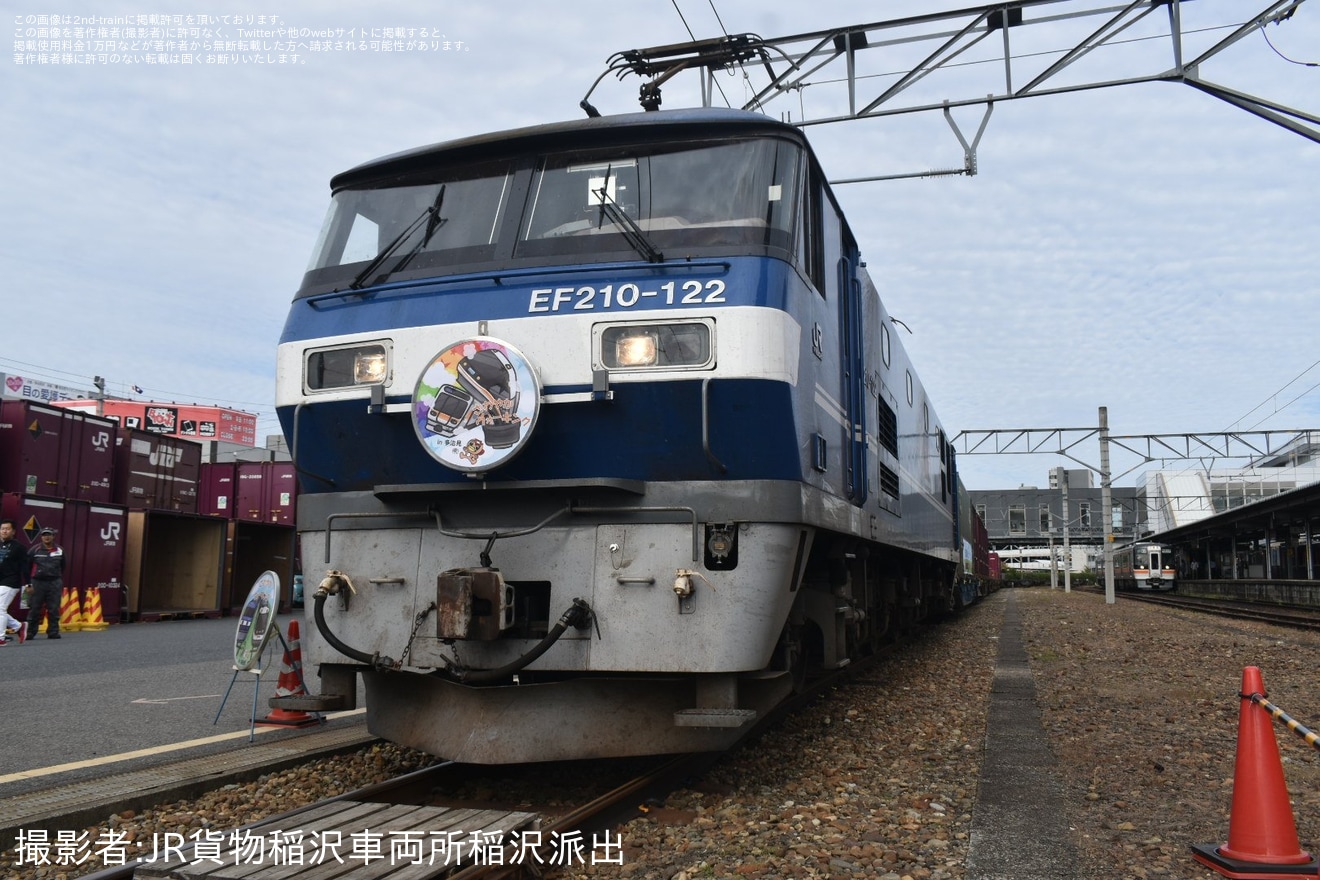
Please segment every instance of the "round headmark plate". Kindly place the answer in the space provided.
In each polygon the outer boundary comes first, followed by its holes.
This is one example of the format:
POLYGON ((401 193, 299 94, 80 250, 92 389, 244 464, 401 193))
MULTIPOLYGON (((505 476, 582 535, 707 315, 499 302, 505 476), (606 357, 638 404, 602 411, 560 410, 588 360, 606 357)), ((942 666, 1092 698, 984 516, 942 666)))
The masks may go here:
POLYGON ((523 447, 535 426, 540 404, 540 386, 533 367, 522 353, 507 343, 492 338, 476 337, 458 341, 440 351, 422 372, 413 395, 412 416, 414 429, 427 452, 440 463, 464 473, 484 473, 506 462, 523 447))

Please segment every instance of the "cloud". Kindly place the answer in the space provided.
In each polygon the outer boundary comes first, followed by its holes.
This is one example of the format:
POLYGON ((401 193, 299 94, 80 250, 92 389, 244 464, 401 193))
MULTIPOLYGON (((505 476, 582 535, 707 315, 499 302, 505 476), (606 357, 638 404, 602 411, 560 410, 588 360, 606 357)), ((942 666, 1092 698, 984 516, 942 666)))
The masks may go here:
MULTIPOLYGON (((551 13, 544 5, 386 3, 365 13, 358 5, 293 2, 280 8, 282 22, 307 29, 424 28, 444 34, 448 50, 305 52, 297 65, 19 65, 7 57, 0 111, 12 124, 0 138, 0 160, 8 172, 0 235, 0 268, 24 330, 5 329, 4 356, 50 368, 257 409, 273 433, 274 347, 325 210, 330 176, 376 156, 480 132, 578 117, 577 103, 616 51, 717 35, 721 25, 706 4, 658 2, 625 5, 588 0, 551 13)), ((950 436, 969 428, 1090 424, 1103 404, 1121 432, 1215 430, 1272 395, 1314 360, 1320 273, 1320 146, 1179 83, 1152 83, 996 104, 977 151, 978 175, 840 186, 838 191, 888 309, 914 330, 903 336, 950 436)), ((964 152, 940 113, 808 127, 828 173, 835 178, 961 167, 964 152)), ((1315 113, 1315 70, 1288 63, 1255 33, 1203 66, 1204 77, 1315 113)), ((857 22, 858 6, 841 0, 774 6, 739 0, 718 5, 724 29, 774 36, 857 22)), ((1168 67, 1168 46, 1144 37, 1165 13, 1158 9, 1121 48, 1099 52, 1062 78, 1131 76, 1168 67)), ((1258 5, 1207 0, 1183 6, 1188 56, 1202 51, 1228 33, 1219 28, 1258 5)), ((987 64, 968 64, 914 86, 917 98, 968 97, 1001 88, 987 64)), ((1055 459, 997 461, 969 455, 961 463, 972 486, 984 479, 1042 482, 1055 459)), ((1268 33, 1278 48, 1302 59, 1320 45, 1320 12, 1307 5, 1268 33)), ((847 101, 837 84, 789 95, 769 108, 771 115, 820 112, 847 101)), ((929 49, 921 44, 866 54, 864 72, 881 83, 929 49)), ((638 79, 608 77, 592 98, 605 113, 634 112, 638 79)), ((1073 34, 1013 30, 1016 51, 1050 53, 1073 34)), ((1271 418, 1273 424, 1316 423, 1314 392, 1271 418)), ((679 77, 664 89, 666 108, 696 101, 694 82, 679 77)), ((897 16, 931 11, 930 3, 894 2, 861 14, 897 16)), ((735 104, 750 94, 741 76, 720 74, 717 81, 735 104)), ((969 106, 953 114, 965 137, 975 134, 983 111, 969 106)), ((139 8, 109 2, 100 15, 138 15, 139 8)))

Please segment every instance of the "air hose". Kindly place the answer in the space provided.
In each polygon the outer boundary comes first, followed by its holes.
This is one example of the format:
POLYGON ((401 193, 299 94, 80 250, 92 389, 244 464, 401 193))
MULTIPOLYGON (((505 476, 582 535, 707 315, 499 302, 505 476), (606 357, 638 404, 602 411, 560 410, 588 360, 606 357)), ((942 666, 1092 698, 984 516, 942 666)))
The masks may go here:
POLYGON ((371 655, 351 647, 335 636, 328 626, 324 614, 324 603, 330 593, 325 588, 317 590, 314 594, 314 619, 319 632, 331 646, 348 657, 376 668, 394 668, 394 662, 389 658, 382 658, 378 655, 371 655))
POLYGON ((578 629, 588 626, 593 618, 594 614, 588 603, 579 598, 575 598, 572 604, 540 642, 525 654, 506 665, 495 669, 487 670, 446 671, 445 676, 465 684, 482 684, 497 681, 510 676, 524 668, 542 655, 571 627, 578 629))
MULTIPOLYGON (((570 606, 541 641, 528 652, 510 663, 492 670, 471 670, 459 671, 448 669, 442 671, 443 676, 465 684, 484 684, 506 678, 521 670, 545 653, 570 627, 580 629, 590 625, 594 615, 588 603, 576 597, 570 606)), ((380 670, 395 670, 399 666, 390 658, 365 653, 346 644, 330 630, 324 614, 324 604, 327 597, 338 592, 341 586, 350 586, 333 572, 314 594, 314 619, 319 632, 331 646, 346 656, 380 670)))

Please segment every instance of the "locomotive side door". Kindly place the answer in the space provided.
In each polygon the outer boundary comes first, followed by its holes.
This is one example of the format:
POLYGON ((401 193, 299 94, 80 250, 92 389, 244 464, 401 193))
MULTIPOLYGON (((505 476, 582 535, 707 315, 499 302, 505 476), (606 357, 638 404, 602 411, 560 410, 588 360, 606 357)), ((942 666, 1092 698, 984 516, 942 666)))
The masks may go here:
POLYGON ((866 385, 863 291, 858 248, 816 165, 812 164, 804 192, 801 237, 804 269, 819 297, 812 309, 817 317, 813 324, 811 347, 819 366, 815 397, 817 412, 815 440, 819 442, 814 469, 825 474, 830 487, 854 505, 861 506, 868 497, 866 450, 866 385))
POLYGON ((866 424, 867 394, 861 281, 858 276, 858 249, 845 230, 842 251, 838 264, 838 279, 841 356, 841 401, 845 414, 843 467, 845 495, 856 505, 861 506, 868 497, 868 482, 866 448, 866 424))

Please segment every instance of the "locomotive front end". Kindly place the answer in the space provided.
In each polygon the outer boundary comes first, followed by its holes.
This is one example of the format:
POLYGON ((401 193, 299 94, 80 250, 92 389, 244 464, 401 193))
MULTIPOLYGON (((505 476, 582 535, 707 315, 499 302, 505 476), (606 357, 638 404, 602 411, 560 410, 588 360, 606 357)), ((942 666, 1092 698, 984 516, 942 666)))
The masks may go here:
POLYGON ((801 514, 800 459, 791 407, 802 333, 790 313, 772 305, 788 264, 770 270, 758 253, 785 245, 802 154, 787 141, 754 137, 636 143, 607 146, 607 126, 592 132, 537 132, 489 150, 465 144, 390 160, 336 179, 334 202, 279 352, 279 407, 301 479, 299 527, 305 573, 322 581, 311 602, 303 655, 319 669, 323 707, 355 705, 360 676, 372 732, 456 760, 485 763, 724 749, 792 687, 781 637, 812 540, 801 514))
POLYGON ((835 669, 953 607, 957 533, 954 455, 860 259, 860 251, 800 130, 752 113, 702 110, 592 119, 473 138, 387 157, 335 177, 331 210, 285 328, 278 355, 278 411, 297 467, 302 570, 317 583, 302 652, 321 680, 315 708, 356 706, 360 680, 373 733, 460 762, 498 763, 726 749, 816 669, 835 669))

